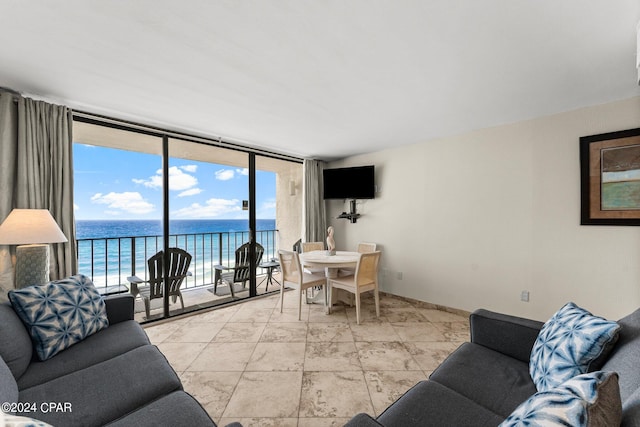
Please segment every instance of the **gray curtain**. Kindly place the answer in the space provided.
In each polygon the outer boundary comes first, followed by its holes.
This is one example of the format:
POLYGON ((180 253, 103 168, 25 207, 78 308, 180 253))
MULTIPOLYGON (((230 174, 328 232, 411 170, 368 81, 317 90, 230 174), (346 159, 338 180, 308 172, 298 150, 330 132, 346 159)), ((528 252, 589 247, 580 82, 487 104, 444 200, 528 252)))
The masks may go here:
MULTIPOLYGON (((69 243, 55 244, 51 245, 50 274, 52 281, 76 273, 77 265, 73 205, 72 132, 72 123, 71 110, 67 107, 50 104, 19 96, 6 92, 0 92, 0 127, 3 131, 1 136, 0 179, 0 188, 4 194, 0 210, 0 221, 3 221, 13 208, 48 209, 68 239, 69 243)), ((0 258, 0 267, 3 279, 7 276, 5 260, 0 258)), ((13 268, 11 267, 9 283, 13 284, 13 268)))
POLYGON ((324 162, 315 160, 311 160, 305 159, 303 164, 304 172, 304 196, 303 194, 304 216, 303 220, 304 228, 304 241, 310 242, 317 241, 324 242, 326 237, 326 214, 322 191, 323 191, 323 179, 324 162))

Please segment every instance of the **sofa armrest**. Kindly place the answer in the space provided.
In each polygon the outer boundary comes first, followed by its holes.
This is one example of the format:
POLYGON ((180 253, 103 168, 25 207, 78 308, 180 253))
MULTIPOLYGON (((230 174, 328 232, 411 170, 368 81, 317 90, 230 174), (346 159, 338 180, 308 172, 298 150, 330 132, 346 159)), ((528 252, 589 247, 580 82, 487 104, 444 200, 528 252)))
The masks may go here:
POLYGON ((344 427, 384 427, 379 423, 373 418, 367 414, 361 413, 353 417, 344 427))
POLYGON ((527 363, 529 363, 531 350, 541 328, 544 323, 538 321, 497 313, 482 309, 473 312, 470 317, 471 338, 471 342, 481 345, 527 363))
POLYGON ((128 320, 134 320, 134 307, 135 299, 133 295, 129 294, 118 294, 106 296, 104 299, 106 306, 107 316, 110 324, 113 324, 128 320))

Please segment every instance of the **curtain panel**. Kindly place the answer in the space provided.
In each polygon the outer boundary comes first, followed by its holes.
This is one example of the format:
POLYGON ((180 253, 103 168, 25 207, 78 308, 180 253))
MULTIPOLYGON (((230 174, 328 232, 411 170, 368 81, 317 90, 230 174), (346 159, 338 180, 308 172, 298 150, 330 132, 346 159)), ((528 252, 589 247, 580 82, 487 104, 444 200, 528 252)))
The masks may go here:
MULTIPOLYGON (((72 112, 68 107, 51 104, 0 91, 0 153, 0 188, 5 196, 0 206, 0 221, 3 221, 13 208, 48 209, 70 242, 51 245, 50 276, 53 281, 76 273, 77 265, 73 200, 72 129, 72 112)), ((0 247, 0 275, 4 290, 13 288, 13 268, 9 259, 7 266, 7 247, 0 247)))
POLYGON ((326 223, 326 214, 325 205, 323 197, 323 172, 325 163, 321 161, 305 159, 303 164, 304 172, 304 183, 303 208, 304 216, 303 220, 304 228, 304 241, 309 242, 317 241, 324 242, 326 237, 327 228, 326 223))

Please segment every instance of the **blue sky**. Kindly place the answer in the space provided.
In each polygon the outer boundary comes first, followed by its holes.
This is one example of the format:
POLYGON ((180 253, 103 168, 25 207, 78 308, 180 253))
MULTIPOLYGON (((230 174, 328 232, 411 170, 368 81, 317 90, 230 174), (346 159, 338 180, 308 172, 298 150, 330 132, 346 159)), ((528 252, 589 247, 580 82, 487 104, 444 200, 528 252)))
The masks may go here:
MULTIPOLYGON (((76 219, 160 219, 162 215, 162 193, 161 156, 75 143, 74 148, 74 198, 76 219)), ((170 184, 170 214, 172 219, 248 219, 248 212, 242 210, 242 199, 248 199, 248 170, 244 168, 171 158, 169 174, 170 184)), ((275 172, 257 171, 256 182, 257 190, 257 219, 275 219, 275 172)))

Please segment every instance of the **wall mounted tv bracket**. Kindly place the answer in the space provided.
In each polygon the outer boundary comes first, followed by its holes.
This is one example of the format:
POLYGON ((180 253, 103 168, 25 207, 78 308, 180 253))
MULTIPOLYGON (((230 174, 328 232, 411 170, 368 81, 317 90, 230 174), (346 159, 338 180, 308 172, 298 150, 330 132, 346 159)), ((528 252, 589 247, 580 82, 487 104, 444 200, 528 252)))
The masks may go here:
POLYGON ((358 219, 361 215, 356 212, 356 200, 354 199, 350 201, 350 211, 349 213, 345 212, 342 213, 336 218, 341 219, 349 219, 351 223, 356 223, 358 219))

